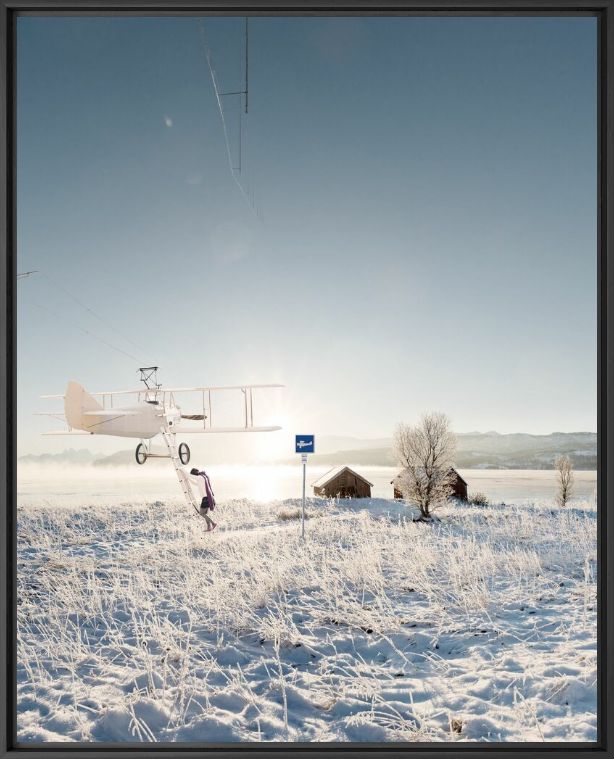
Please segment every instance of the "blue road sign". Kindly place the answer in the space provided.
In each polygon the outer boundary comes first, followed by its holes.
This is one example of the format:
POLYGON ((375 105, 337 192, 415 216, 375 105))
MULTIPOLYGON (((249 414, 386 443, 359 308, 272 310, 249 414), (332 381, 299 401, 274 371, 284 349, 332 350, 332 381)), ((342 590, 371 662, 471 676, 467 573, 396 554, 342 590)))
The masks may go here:
POLYGON ((315 435, 296 435, 295 440, 295 449, 296 453, 314 453, 315 449, 315 435))

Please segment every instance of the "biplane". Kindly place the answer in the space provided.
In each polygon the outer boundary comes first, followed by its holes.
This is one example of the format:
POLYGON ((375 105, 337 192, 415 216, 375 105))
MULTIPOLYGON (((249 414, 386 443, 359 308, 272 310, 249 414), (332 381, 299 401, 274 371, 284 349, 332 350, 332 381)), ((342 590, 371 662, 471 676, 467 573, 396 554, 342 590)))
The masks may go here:
POLYGON ((144 367, 139 369, 142 387, 132 390, 96 392, 89 393, 77 382, 69 381, 64 395, 44 395, 44 399, 64 399, 64 411, 38 413, 65 421, 68 429, 42 433, 48 435, 103 435, 140 439, 135 451, 135 461, 142 466, 149 458, 171 458, 186 499, 199 511, 186 474, 182 467, 190 461, 190 448, 184 441, 177 446, 176 435, 223 433, 270 432, 280 430, 281 426, 257 426, 254 422, 254 391, 284 387, 279 384, 165 388, 157 380, 158 367, 144 367), (242 425, 233 427, 213 425, 213 401, 216 394, 223 391, 236 391, 241 407, 242 425), (176 397, 188 395, 192 404, 198 403, 198 412, 185 414, 176 397), (151 447, 151 440, 161 434, 168 450, 166 454, 154 453, 151 447), (122 405, 122 398, 133 400, 129 405, 122 405))

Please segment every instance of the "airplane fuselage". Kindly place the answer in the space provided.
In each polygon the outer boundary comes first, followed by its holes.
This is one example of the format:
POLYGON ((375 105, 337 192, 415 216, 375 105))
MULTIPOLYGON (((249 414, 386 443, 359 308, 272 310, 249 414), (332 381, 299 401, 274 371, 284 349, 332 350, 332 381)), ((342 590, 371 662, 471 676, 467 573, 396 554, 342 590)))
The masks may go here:
POLYGON ((71 428, 95 434, 142 439, 150 439, 159 434, 162 428, 172 431, 181 419, 181 411, 177 405, 165 406, 159 403, 144 402, 134 406, 126 407, 104 408, 77 383, 71 382, 68 386, 64 401, 66 419, 71 428))

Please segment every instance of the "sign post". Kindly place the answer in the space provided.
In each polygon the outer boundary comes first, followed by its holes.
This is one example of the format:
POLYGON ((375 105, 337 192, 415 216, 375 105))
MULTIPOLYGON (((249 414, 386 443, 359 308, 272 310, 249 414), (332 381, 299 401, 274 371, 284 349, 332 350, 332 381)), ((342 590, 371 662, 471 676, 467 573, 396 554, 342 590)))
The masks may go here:
POLYGON ((301 453, 301 459, 303 470, 302 493, 301 529, 301 538, 304 539, 305 535, 305 515, 306 493, 306 467, 308 454, 315 451, 315 435, 295 435, 295 449, 296 453, 301 453))

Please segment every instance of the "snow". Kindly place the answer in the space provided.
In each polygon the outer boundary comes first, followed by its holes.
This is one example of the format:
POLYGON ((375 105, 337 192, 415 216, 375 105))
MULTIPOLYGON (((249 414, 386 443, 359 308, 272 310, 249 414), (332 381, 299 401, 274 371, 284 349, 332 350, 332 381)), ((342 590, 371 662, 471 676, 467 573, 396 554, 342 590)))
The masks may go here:
POLYGON ((547 502, 508 506, 451 506, 439 511, 440 523, 413 523, 407 506, 389 499, 334 501, 309 498, 306 542, 299 536, 299 499, 257 502, 238 498, 217 504, 218 531, 205 535, 202 521, 179 500, 71 507, 32 505, 18 510, 18 736, 21 743, 56 741, 134 742, 347 741, 596 741, 596 510, 589 501, 561 511, 547 502))

